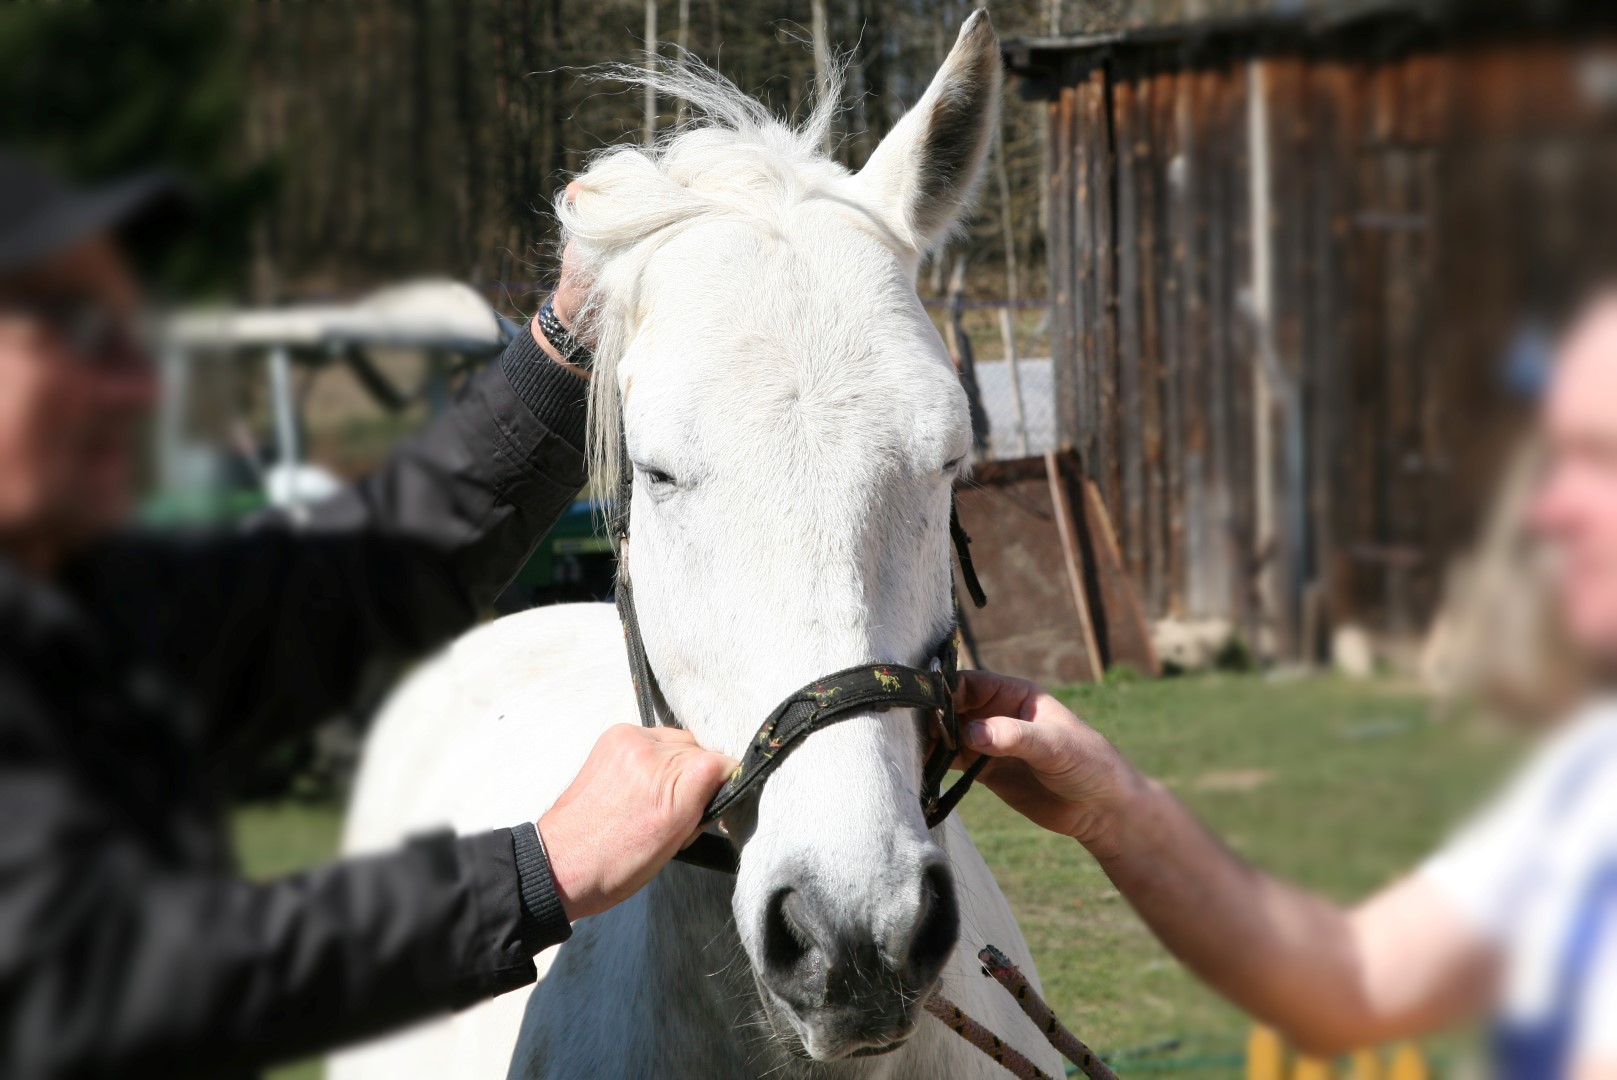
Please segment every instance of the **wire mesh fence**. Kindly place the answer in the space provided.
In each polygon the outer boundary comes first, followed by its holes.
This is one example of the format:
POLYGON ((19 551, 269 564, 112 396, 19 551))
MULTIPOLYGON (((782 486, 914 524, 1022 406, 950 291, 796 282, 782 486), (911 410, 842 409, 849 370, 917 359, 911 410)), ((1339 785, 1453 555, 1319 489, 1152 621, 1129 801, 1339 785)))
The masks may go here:
POLYGON ((965 301, 933 301, 934 313, 971 401, 979 458, 986 460, 1001 460, 1039 454, 1057 447, 1053 367, 1050 357, 1047 305, 1035 302, 965 301))

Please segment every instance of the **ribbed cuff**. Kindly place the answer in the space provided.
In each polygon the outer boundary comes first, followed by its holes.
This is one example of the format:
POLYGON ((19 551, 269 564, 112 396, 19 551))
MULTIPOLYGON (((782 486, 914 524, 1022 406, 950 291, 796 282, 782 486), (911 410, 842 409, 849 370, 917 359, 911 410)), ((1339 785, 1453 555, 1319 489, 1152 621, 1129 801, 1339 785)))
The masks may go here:
POLYGON ((520 932, 524 947, 532 954, 569 939, 573 931, 556 890, 547 855, 535 824, 526 822, 511 829, 523 912, 521 921, 520 932))
POLYGON ((539 346, 529 325, 524 325, 504 352, 499 363, 513 389, 545 427, 579 451, 584 449, 587 411, 588 384, 586 380, 555 363, 539 346))

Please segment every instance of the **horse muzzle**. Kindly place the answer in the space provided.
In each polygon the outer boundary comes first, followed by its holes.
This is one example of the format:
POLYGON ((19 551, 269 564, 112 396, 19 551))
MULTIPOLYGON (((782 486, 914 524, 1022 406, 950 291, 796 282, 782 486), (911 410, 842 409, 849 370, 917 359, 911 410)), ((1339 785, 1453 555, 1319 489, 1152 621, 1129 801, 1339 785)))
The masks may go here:
POLYGON ((811 881, 784 884, 771 895, 764 914, 761 955, 755 958, 755 971, 771 1021, 778 1031, 784 1018, 810 1057, 826 1060, 883 1053, 898 1049, 914 1030, 922 1007, 958 940, 959 914, 951 871, 941 860, 925 866, 914 901, 903 909, 882 911, 879 918, 851 919, 837 897, 822 895, 811 881))

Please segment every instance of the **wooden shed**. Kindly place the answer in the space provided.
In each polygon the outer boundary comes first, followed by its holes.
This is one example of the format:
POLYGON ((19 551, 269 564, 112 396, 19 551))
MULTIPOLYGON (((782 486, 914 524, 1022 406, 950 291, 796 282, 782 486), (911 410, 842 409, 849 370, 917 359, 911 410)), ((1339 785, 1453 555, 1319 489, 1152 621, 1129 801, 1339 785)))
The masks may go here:
POLYGON ((1416 632, 1436 606, 1448 558, 1468 542, 1532 406, 1521 387, 1567 307, 1617 270, 1617 42, 1600 23, 1611 5, 1564 6, 1537 20, 1485 5, 1379 4, 1352 17, 1259 15, 1009 43, 1006 53, 1023 95, 1048 101, 1047 214, 1056 410, 1061 444, 1078 452, 1109 507, 1150 616, 1226 619, 1264 652, 1281 658, 1319 655, 1332 624, 1416 632))

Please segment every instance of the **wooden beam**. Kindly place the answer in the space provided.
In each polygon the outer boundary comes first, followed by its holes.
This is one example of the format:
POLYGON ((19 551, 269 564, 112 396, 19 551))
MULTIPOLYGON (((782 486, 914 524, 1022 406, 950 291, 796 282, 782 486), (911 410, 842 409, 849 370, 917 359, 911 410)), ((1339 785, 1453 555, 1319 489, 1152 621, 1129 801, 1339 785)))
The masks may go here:
POLYGON ((1146 579, 1145 465, 1143 453, 1141 386, 1142 377, 1141 280, 1139 235, 1140 201, 1134 148, 1137 136, 1135 125, 1136 75, 1132 72, 1117 80, 1113 88, 1113 125, 1117 150, 1116 209, 1118 340, 1119 434, 1122 486, 1122 500, 1120 510, 1121 537, 1130 572, 1138 582, 1146 579))
POLYGON ((1089 659, 1094 681, 1101 682, 1104 678, 1104 668, 1084 584, 1081 557, 1077 540, 1077 528, 1065 480, 1061 470, 1058 455, 1053 451, 1045 451, 1044 458, 1053 510, 1064 557, 1066 575, 1075 610, 1081 629, 1086 654, 1089 659))
POLYGON ((1096 586, 1109 648, 1109 657, 1114 663, 1121 660, 1135 664, 1143 674, 1154 676, 1161 674, 1160 662, 1155 652, 1151 629, 1135 583, 1127 574, 1113 524, 1097 486, 1093 481, 1086 480, 1084 486, 1085 507, 1092 562, 1096 570, 1096 586))
POLYGON ((1121 458, 1118 431, 1118 377, 1116 259, 1114 201, 1114 165, 1111 116, 1107 103, 1109 76, 1105 69, 1097 69, 1089 75, 1090 92, 1085 103, 1085 140, 1088 148, 1090 208, 1092 225, 1093 277, 1089 315, 1094 344, 1092 359, 1096 379, 1095 402, 1095 457, 1086 459, 1085 466, 1101 486, 1102 492, 1114 513, 1121 507, 1121 458))

